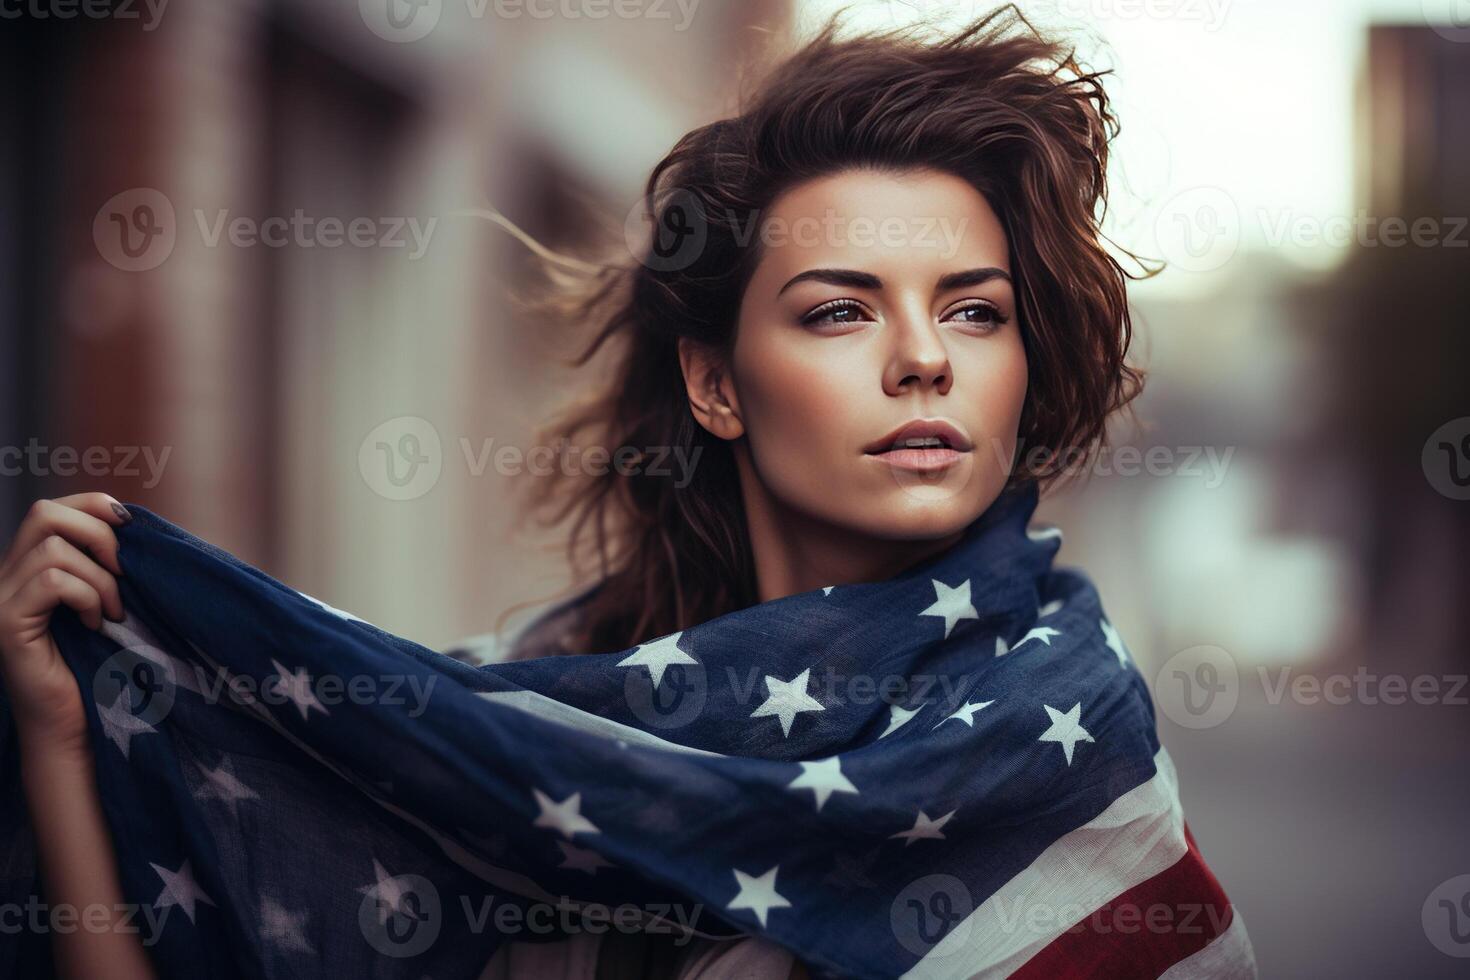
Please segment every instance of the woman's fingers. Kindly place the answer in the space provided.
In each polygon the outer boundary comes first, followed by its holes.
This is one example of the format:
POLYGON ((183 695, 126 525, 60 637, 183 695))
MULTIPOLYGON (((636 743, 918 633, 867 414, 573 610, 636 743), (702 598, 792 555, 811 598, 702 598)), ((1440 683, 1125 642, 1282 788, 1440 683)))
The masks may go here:
POLYGON ((97 590, 85 580, 60 568, 50 567, 31 578, 7 604, 12 606, 11 616, 23 616, 48 613, 58 604, 64 604, 73 609, 87 626, 95 630, 102 627, 102 600, 97 590))
POLYGON ((54 534, 91 553, 97 562, 115 575, 122 575, 122 570, 118 558, 118 544, 113 527, 125 523, 126 510, 112 496, 99 492, 72 495, 52 500, 38 500, 32 505, 0 563, 0 599, 19 588, 25 583, 14 578, 11 572, 23 556, 33 549, 44 539, 54 534))
POLYGON ((56 533, 44 539, 21 558, 14 568, 13 577, 22 583, 36 577, 49 568, 58 568, 86 582, 101 597, 103 613, 110 619, 121 622, 124 612, 116 577, 69 541, 56 533))

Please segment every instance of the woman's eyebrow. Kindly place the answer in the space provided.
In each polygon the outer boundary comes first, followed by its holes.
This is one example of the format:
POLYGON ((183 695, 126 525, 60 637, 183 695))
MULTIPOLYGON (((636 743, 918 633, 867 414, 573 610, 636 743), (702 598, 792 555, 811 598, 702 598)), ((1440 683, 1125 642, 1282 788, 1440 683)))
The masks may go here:
POLYGON ((835 285, 878 290, 882 288, 882 280, 874 274, 853 270, 829 268, 820 268, 804 271, 791 278, 778 290, 777 297, 797 283, 810 280, 835 285))
MULTIPOLYGON (((791 278, 778 290, 777 297, 796 283, 809 280, 840 286, 878 290, 882 289, 883 283, 878 276, 857 270, 828 268, 820 268, 804 271, 791 278)), ((980 285, 994 279, 1001 279, 1009 283, 1012 279, 1007 272, 997 267, 981 267, 972 269, 948 273, 940 277, 936 285, 937 291, 945 291, 957 288, 980 285)))
POLYGON ((953 289, 980 285, 995 279, 1000 279, 1011 283, 1011 277, 1006 271, 997 267, 981 267, 968 270, 945 274, 937 281, 936 290, 941 292, 953 289))

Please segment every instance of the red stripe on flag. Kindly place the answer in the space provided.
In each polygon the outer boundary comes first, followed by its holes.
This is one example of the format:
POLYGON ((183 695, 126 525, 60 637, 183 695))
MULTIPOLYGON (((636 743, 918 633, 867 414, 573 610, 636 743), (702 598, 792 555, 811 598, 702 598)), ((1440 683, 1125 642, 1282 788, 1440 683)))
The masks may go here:
POLYGON ((1013 974, 1014 978, 1056 980, 1157 977, 1176 963, 1199 951, 1229 927, 1233 911, 1223 890, 1203 860, 1186 824, 1184 830, 1188 850, 1173 866, 1134 887, 1079 922, 1040 951, 1013 974))

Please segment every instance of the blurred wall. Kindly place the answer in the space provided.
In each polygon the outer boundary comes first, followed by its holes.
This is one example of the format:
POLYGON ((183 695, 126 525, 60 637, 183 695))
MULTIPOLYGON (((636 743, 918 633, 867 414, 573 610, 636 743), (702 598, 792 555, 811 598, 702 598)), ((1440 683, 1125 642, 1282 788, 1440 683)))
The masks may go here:
POLYGON ((158 19, 36 17, 5 21, 6 73, 28 82, 29 99, 8 105, 3 156, 6 270, 13 279, 3 323, 5 443, 38 445, 0 499, 9 528, 33 498, 99 488, 144 505, 306 591, 434 646, 489 628, 502 608, 560 585, 556 558, 508 536, 518 528, 507 486, 486 453, 510 444, 529 451, 529 426, 568 394, 536 324, 517 321, 506 300, 525 248, 483 215, 490 208, 555 246, 581 245, 603 229, 588 220, 594 213, 620 227, 652 165, 682 133, 729 108, 740 62, 781 30, 787 8, 777 1, 642 5, 643 16, 538 17, 516 5, 217 1, 168 5, 158 19), (435 457, 408 482, 411 455, 435 457))

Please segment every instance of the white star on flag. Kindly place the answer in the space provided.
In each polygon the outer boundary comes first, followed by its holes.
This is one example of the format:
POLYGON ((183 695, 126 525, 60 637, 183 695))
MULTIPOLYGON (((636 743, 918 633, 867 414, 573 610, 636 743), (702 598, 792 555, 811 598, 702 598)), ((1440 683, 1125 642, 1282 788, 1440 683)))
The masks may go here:
POLYGON ((979 619, 971 600, 971 582, 967 579, 960 586, 950 587, 936 579, 932 580, 936 595, 936 601, 918 615, 943 617, 945 624, 945 637, 947 638, 956 624, 963 619, 979 619))
POLYGON ((890 716, 887 728, 879 737, 880 739, 901 727, 912 719, 922 709, 922 705, 916 708, 910 709, 903 708, 894 702, 890 707, 890 716))
POLYGON ((1060 528, 1055 526, 1047 526, 1033 529, 1029 527, 1026 532, 1028 539, 1038 542, 1054 538, 1060 541, 1062 537, 1062 532, 1060 528))
POLYGON ((1048 705, 1043 705, 1051 719, 1051 726, 1039 737, 1039 741, 1057 742, 1062 745, 1067 763, 1071 764, 1076 743, 1080 741, 1094 742, 1092 737, 1080 724, 1080 702, 1064 714, 1048 705))
POLYGON ((533 825, 552 828, 561 832, 569 839, 577 832, 600 833, 599 829, 589 820, 580 814, 580 792, 575 792, 560 803, 556 803, 542 791, 533 788, 533 793, 541 812, 533 821, 533 825))
POLYGON ((156 728, 131 712, 131 687, 121 686, 111 706, 99 706, 98 711, 105 735, 115 743, 126 759, 129 757, 131 737, 138 734, 149 733, 156 733, 156 728))
POLYGON ((1060 610, 1063 606, 1063 599, 1055 599, 1038 608, 1037 619, 1051 615, 1060 610))
POLYGON ((579 847, 567 841, 558 840, 557 843, 563 854, 563 860, 559 867, 571 870, 582 870, 594 876, 599 867, 614 867, 613 863, 606 860, 597 852, 591 849, 579 847))
POLYGON ((973 728, 973 718, 975 713, 991 705, 994 700, 979 702, 968 702, 943 719, 933 727, 937 728, 945 722, 952 719, 957 719, 962 721, 973 728))
POLYGON ((809 695, 807 689, 811 667, 807 668, 790 681, 783 681, 771 675, 765 675, 764 679, 768 690, 768 699, 752 713, 751 718, 773 715, 779 717, 784 737, 789 737, 790 730, 796 715, 802 712, 826 710, 824 706, 809 695))
POLYGON ((394 913, 399 913, 408 918, 417 920, 418 916, 407 903, 407 896, 413 893, 413 889, 406 886, 399 876, 389 874, 379 860, 373 857, 373 864, 376 880, 374 884, 357 888, 358 892, 376 899, 380 924, 386 924, 394 913))
POLYGON ((306 668, 299 668, 295 671, 290 671, 276 660, 272 658, 272 664, 279 677, 273 686, 275 690, 283 692, 297 707, 304 721, 308 718, 309 711, 313 708, 325 714, 330 713, 317 699, 311 686, 312 679, 306 668))
POLYGON ((936 819, 931 819, 921 809, 918 814, 913 828, 890 835, 890 839, 895 838, 904 838, 906 847, 920 839, 945 839, 941 829, 953 816, 958 810, 954 810, 936 819))
POLYGON ((770 909, 790 907, 791 903, 775 891, 775 880, 779 867, 779 863, 760 876, 753 876, 736 869, 732 869, 740 889, 737 894, 726 907, 731 910, 740 909, 749 909, 753 911, 763 928, 766 926, 767 914, 770 909))
POLYGON ((296 952, 313 953, 314 949, 305 938, 304 929, 308 912, 292 913, 268 896, 263 896, 260 914, 260 935, 263 940, 270 941, 280 948, 296 952))
POLYGON ((1106 644, 1115 654, 1121 667, 1127 668, 1130 659, 1119 633, 1106 619, 1100 619, 1100 625, 1106 644))
POLYGON ((185 859, 178 871, 172 871, 161 865, 151 862, 151 866, 164 882, 164 887, 158 898, 153 904, 157 909, 176 905, 182 907, 192 924, 195 918, 196 902, 202 902, 212 905, 216 904, 200 887, 194 878, 189 860, 185 859))
POLYGON ((824 596, 830 596, 831 592, 834 590, 835 586, 828 586, 822 588, 824 596))
POLYGON ((1047 646, 1051 646, 1051 637, 1060 635, 1060 631, 1049 627, 1039 626, 1031 629, 1022 638, 1011 650, 1014 651, 1030 640, 1035 639, 1039 640, 1047 646))
POLYGON ((198 799, 218 799, 225 802, 233 812, 237 801, 245 799, 258 798, 259 794, 239 780, 234 774, 230 760, 227 756, 222 758, 220 766, 212 770, 199 766, 205 780, 199 787, 195 794, 198 799))
POLYGON ((1003 636, 997 635, 995 642, 995 656, 998 657, 1008 654, 1010 649, 1003 636))
POLYGON ((787 789, 813 789, 815 796, 816 810, 820 811, 825 803, 833 792, 859 793, 857 789, 841 771, 839 756, 833 756, 825 759, 813 761, 799 761, 803 771, 788 785, 787 789))
POLYGON ((660 685, 665 669, 672 664, 699 664, 697 660, 678 648, 677 644, 682 634, 682 630, 646 644, 641 644, 629 656, 618 662, 617 666, 643 666, 647 667, 655 689, 660 685))

